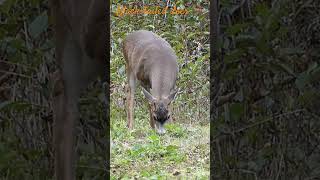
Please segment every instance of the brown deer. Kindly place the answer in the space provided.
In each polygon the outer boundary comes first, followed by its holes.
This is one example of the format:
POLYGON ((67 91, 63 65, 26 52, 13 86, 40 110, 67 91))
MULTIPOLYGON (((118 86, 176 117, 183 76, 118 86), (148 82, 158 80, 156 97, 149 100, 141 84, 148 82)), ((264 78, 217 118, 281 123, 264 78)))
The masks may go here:
POLYGON ((150 31, 141 30, 132 33, 127 36, 123 43, 123 52, 126 63, 126 70, 128 83, 127 102, 127 124, 129 129, 133 129, 134 109, 134 95, 136 87, 136 82, 139 81, 142 87, 143 92, 146 98, 149 102, 150 124, 153 129, 155 128, 158 133, 161 134, 165 133, 164 124, 169 120, 171 120, 169 106, 178 91, 175 88, 178 71, 177 57, 168 42, 150 31))
POLYGON ((73 0, 50 0, 50 10, 54 26, 56 46, 56 58, 59 69, 54 73, 53 82, 54 80, 53 101, 53 117, 54 121, 53 128, 53 143, 55 154, 55 178, 59 180, 75 180, 75 126, 79 118, 78 102, 80 94, 87 86, 88 84, 99 76, 106 77, 109 70, 107 57, 107 46, 108 40, 107 29, 108 25, 107 10, 108 6, 104 0, 87 0, 83 1, 73 0))

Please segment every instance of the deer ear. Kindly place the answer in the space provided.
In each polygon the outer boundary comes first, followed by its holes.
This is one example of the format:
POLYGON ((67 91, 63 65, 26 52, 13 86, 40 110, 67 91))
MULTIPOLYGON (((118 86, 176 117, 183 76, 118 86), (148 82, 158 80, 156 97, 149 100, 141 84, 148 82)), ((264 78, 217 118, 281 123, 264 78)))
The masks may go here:
POLYGON ((147 98, 149 102, 154 102, 155 100, 155 98, 146 90, 144 90, 146 89, 142 87, 143 92, 146 98, 147 98))
POLYGON ((177 89, 172 92, 171 93, 167 98, 169 101, 170 102, 174 100, 176 96, 178 91, 180 90, 178 89, 177 89))

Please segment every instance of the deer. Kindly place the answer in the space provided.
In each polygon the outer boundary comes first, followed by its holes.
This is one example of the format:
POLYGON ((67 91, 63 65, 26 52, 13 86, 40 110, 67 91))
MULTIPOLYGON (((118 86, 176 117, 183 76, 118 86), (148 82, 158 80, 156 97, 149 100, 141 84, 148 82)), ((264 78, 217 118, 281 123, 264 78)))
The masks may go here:
POLYGON ((127 81, 127 127, 131 130, 133 129, 134 111, 134 96, 137 82, 141 85, 144 96, 148 101, 148 105, 150 117, 150 125, 152 129, 155 129, 158 134, 164 134, 166 131, 164 127, 164 123, 172 121, 171 112, 169 106, 176 96, 178 91, 176 87, 176 82, 179 69, 178 68, 177 56, 168 42, 151 31, 144 30, 141 30, 130 33, 125 39, 122 44, 122 49, 125 61, 127 81))
POLYGON ((109 67, 107 59, 107 50, 108 36, 106 28, 108 27, 107 10, 108 6, 104 0, 88 0, 84 1, 72 0, 49 0, 50 14, 53 21, 53 27, 55 38, 55 53, 58 70, 52 74, 53 88, 52 98, 53 116, 53 138, 54 160, 54 177, 58 180, 74 180, 76 176, 75 173, 76 154, 75 149, 75 127, 79 119, 78 101, 80 97, 81 92, 87 87, 89 83, 101 77, 102 81, 106 81, 106 78, 109 72, 109 67))

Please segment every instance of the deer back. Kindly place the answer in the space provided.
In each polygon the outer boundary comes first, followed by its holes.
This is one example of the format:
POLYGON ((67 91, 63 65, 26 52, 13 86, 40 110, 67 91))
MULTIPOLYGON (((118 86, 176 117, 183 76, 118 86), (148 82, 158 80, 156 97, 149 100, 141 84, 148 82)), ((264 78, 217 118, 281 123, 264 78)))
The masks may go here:
MULTIPOLYGON (((58 49, 63 49, 64 43, 64 39, 70 38, 77 43, 83 54, 87 56, 92 59, 96 59, 100 61, 106 61, 107 35, 105 28, 107 25, 107 8, 105 5, 105 1, 101 0, 90 0, 84 1, 80 3, 76 0, 49 0, 51 8, 50 12, 53 18, 53 20, 58 49)), ((62 50, 58 50, 58 52, 62 52, 62 50)), ((101 64, 105 64, 105 62, 101 62, 101 64)))
POLYGON ((123 44, 123 51, 127 65, 127 70, 134 74, 136 78, 140 81, 142 86, 147 89, 151 88, 151 92, 153 96, 160 98, 163 96, 168 96, 175 86, 178 70, 177 58, 174 52, 169 43, 157 35, 149 31, 141 30, 132 33, 128 35, 123 44))

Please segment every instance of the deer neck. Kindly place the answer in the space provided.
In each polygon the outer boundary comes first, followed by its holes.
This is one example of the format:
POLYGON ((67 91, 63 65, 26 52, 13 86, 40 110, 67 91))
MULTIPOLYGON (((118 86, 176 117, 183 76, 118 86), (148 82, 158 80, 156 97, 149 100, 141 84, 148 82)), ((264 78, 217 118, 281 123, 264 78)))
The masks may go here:
POLYGON ((151 69, 150 76, 151 89, 152 89, 151 93, 154 97, 158 99, 162 99, 168 96, 173 88, 176 80, 176 69, 171 69, 175 67, 167 63, 155 63, 151 69))

